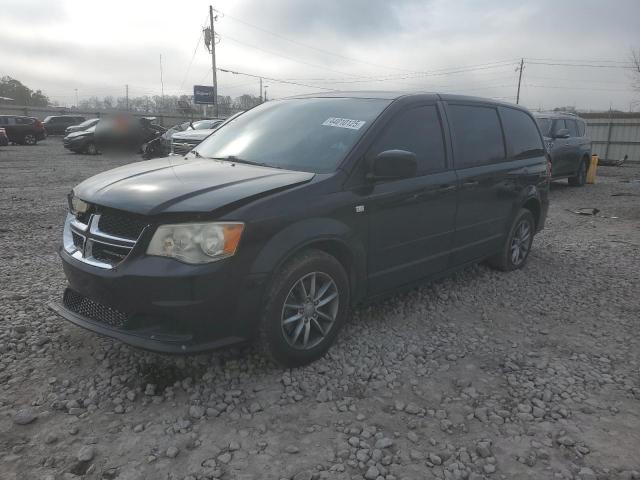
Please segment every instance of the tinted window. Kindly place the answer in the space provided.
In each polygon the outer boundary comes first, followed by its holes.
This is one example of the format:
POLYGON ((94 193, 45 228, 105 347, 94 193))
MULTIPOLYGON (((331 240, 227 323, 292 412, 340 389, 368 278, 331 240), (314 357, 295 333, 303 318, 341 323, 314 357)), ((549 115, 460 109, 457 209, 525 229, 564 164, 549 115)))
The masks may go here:
POLYGON ((15 122, 16 124, 21 125, 30 125, 34 122, 32 119, 23 117, 16 117, 15 122))
POLYGON ((522 111, 510 108, 501 108, 502 120, 506 138, 512 150, 512 154, 514 158, 525 158, 542 155, 544 152, 544 147, 534 121, 529 115, 522 111))
POLYGON ((565 121, 562 119, 558 119, 554 120, 553 132, 556 133, 560 130, 563 129, 567 128, 565 125, 565 121))
POLYGON ((551 119, 547 118, 536 118, 536 122, 537 122, 541 132, 543 136, 549 137, 551 133, 552 121, 551 119))
POLYGON ((381 136, 377 139, 367 157, 372 158, 379 153, 388 150, 406 150, 416 154, 418 162, 418 174, 443 170, 445 166, 445 154, 442 130, 438 113, 435 106, 425 106, 407 110, 395 116, 387 126, 381 136))
POLYGON ((10 122, 8 122, 8 118, 6 117, 0 117, 0 125, 6 125, 10 122))
POLYGON ((569 131, 571 137, 579 137, 577 125, 575 120, 571 120, 565 119, 565 124, 569 131))
POLYGON ((586 129, 586 125, 584 121, 581 120, 577 120, 578 130, 578 135, 581 137, 585 136, 586 129))
POLYGON ((226 159, 232 156, 244 160, 290 169, 320 173, 333 172, 369 126, 388 105, 391 101, 384 99, 341 98, 299 98, 266 102, 246 112, 225 124, 200 144, 195 150, 203 156, 226 159))
POLYGON ((455 139, 456 164, 457 168, 486 164, 503 160, 505 155, 502 133, 496 108, 478 106, 456 105, 450 105, 448 110, 451 124, 455 139))

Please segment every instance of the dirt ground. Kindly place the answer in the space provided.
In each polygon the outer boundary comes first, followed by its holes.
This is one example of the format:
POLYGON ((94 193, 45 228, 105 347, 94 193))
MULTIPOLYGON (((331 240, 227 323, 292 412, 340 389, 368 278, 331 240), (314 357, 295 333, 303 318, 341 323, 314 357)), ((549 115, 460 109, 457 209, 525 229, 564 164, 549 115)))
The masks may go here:
POLYGON ((564 180, 553 183, 547 228, 536 237, 530 262, 523 270, 504 274, 479 265, 443 280, 356 310, 327 357, 308 367, 285 371, 267 362, 253 346, 191 357, 172 357, 142 352, 75 327, 52 313, 46 303, 59 300, 66 282, 56 252, 61 239, 68 190, 88 176, 133 160, 68 154, 56 137, 32 147, 0 147, 0 479, 302 479, 640 479, 640 166, 600 167, 597 184, 573 189, 564 180), (581 216, 567 209, 598 207, 598 216, 581 216))

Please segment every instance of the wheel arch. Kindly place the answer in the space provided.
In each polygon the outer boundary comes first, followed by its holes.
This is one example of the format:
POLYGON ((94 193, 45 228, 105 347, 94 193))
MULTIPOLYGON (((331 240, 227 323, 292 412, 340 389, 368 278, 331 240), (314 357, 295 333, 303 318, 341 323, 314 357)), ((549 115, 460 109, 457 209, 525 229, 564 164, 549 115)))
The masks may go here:
POLYGON ((530 197, 522 204, 522 208, 529 210, 533 214, 536 230, 537 230, 540 221, 541 209, 541 205, 540 200, 536 197, 530 197))
POLYGON ((252 273, 268 273, 268 284, 273 276, 289 260, 303 251, 309 249, 318 249, 336 258, 344 268, 349 278, 350 294, 353 304, 365 294, 366 265, 364 245, 353 234, 352 230, 345 224, 334 219, 324 218, 303 220, 287 227, 272 237, 261 250, 251 268, 252 273))

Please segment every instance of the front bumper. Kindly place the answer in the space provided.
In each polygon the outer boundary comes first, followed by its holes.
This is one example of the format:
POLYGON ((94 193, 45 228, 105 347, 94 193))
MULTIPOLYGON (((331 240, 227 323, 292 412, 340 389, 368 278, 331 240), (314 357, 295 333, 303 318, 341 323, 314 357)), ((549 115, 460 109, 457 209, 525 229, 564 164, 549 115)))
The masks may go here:
POLYGON ((66 294, 62 302, 49 305, 54 311, 72 323, 97 333, 118 339, 133 346, 153 351, 168 353, 195 353, 249 340, 254 336, 260 312, 265 276, 259 275, 241 277, 235 274, 231 258, 205 265, 187 265, 171 259, 144 256, 128 259, 116 268, 109 270, 97 268, 74 259, 61 248, 60 254, 70 290, 75 298, 83 298, 80 308, 68 301, 66 294), (93 312, 106 310, 109 314, 109 319, 93 312), (113 312, 118 312, 118 322, 112 321, 113 312))

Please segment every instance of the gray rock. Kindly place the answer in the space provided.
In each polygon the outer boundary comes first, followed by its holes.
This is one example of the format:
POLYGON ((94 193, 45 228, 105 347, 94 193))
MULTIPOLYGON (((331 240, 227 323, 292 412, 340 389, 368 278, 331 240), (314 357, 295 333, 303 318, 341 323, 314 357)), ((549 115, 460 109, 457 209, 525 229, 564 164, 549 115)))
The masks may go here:
POLYGON ((27 408, 19 410, 14 416, 13 420, 15 424, 24 426, 29 424, 35 421, 39 416, 32 410, 27 408))
POLYGON ((173 459, 174 458, 178 456, 179 452, 179 448, 178 448, 175 446, 171 446, 169 447, 168 447, 165 453, 166 457, 173 459))
POLYGON ((390 447, 395 443, 392 439, 387 437, 383 437, 376 441, 375 446, 375 448, 380 449, 385 449, 390 447))
POLYGON ((84 445, 79 451, 76 456, 77 460, 81 462, 88 462, 92 460, 94 458, 95 454, 95 447, 92 445, 84 445))

